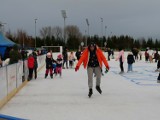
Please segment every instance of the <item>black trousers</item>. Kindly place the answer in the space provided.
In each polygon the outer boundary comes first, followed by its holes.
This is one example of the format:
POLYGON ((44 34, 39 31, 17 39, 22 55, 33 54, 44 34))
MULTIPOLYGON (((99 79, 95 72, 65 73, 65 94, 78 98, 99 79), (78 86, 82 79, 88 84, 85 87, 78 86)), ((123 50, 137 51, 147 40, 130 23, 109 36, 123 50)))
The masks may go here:
POLYGON ((33 68, 29 68, 29 80, 31 80, 33 76, 33 68))
POLYGON ((63 63, 63 68, 65 63, 66 63, 66 67, 68 68, 68 60, 65 60, 64 58, 63 63))
POLYGON ((37 68, 34 68, 35 80, 37 77, 37 68))
POLYGON ((124 72, 123 64, 124 63, 120 61, 120 66, 121 72, 124 72))

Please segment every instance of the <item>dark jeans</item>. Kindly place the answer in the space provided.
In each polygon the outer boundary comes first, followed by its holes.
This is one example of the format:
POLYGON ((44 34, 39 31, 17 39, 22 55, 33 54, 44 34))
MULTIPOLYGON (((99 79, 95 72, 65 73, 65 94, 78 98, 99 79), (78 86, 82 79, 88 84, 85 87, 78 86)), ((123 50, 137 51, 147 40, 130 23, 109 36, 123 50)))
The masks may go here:
POLYGON ((35 80, 37 77, 37 68, 34 68, 35 80))
POLYGON ((124 72, 123 64, 124 63, 120 61, 120 66, 121 72, 124 72))
POLYGON ((29 79, 30 80, 31 80, 33 75, 33 68, 29 68, 29 77, 28 75, 29 79))
POLYGON ((64 67, 65 62, 66 64, 67 69, 68 67, 68 60, 65 60, 64 58, 63 63, 63 69, 64 67))

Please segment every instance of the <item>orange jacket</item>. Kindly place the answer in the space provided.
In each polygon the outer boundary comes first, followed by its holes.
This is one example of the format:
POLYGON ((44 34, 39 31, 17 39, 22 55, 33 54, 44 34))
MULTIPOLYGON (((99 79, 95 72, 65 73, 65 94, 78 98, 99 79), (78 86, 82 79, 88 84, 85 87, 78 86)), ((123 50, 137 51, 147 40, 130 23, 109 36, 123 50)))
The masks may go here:
MULTIPOLYGON (((109 66, 107 61, 105 57, 99 47, 96 46, 96 53, 100 68, 102 68, 102 61, 106 67, 107 68, 109 69, 109 66)), ((86 48, 83 53, 78 62, 76 66, 80 66, 82 63, 83 61, 84 68, 86 68, 88 64, 89 59, 89 55, 90 53, 88 49, 89 48, 86 48)))

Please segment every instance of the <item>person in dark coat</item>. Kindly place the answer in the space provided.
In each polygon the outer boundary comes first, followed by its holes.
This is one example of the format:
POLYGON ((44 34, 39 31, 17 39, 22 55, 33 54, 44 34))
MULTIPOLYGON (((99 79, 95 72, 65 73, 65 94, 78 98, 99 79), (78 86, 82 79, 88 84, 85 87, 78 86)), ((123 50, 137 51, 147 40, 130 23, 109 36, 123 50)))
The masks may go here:
POLYGON ((159 58, 158 49, 156 49, 156 53, 155 51, 154 56, 155 62, 157 62, 159 58))
POLYGON ((52 56, 50 52, 48 52, 46 56, 46 67, 45 78, 47 78, 49 71, 50 73, 50 77, 53 78, 53 70, 52 65, 53 67, 53 61, 52 56))
POLYGON ((68 52, 67 54, 68 50, 67 47, 65 47, 62 54, 63 56, 63 69, 65 69, 64 65, 66 62, 66 67, 68 70, 68 52))
POLYGON ((160 56, 158 59, 157 66, 157 70, 159 73, 159 75, 157 79, 157 83, 160 83, 160 56))
POLYGON ((35 76, 34 76, 36 80, 37 76, 37 72, 38 64, 37 59, 37 55, 36 51, 32 51, 34 52, 32 53, 34 58, 34 72, 35 76))
POLYGON ((81 50, 80 49, 76 52, 75 57, 76 55, 78 62, 81 56, 81 50))
POLYGON ((129 51, 127 58, 128 68, 128 72, 131 71, 133 71, 132 64, 135 62, 133 54, 130 52, 129 51))

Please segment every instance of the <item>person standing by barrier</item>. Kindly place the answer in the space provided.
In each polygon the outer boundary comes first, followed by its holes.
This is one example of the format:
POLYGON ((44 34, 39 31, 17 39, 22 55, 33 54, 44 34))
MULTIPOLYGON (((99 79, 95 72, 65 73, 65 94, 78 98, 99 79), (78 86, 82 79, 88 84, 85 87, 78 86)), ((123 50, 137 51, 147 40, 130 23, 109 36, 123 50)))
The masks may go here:
POLYGON ((101 50, 96 44, 92 43, 84 50, 84 51, 76 66, 75 71, 78 71, 80 66, 82 63, 82 61, 85 69, 87 66, 88 81, 89 92, 88 94, 89 98, 91 97, 93 93, 92 89, 93 85, 93 75, 95 72, 96 76, 96 89, 101 95, 102 91, 100 87, 101 79, 101 77, 102 61, 106 67, 107 72, 109 70, 109 66, 107 61, 101 50))
POLYGON ((28 62, 28 66, 29 72, 28 81, 32 80, 33 75, 34 63, 34 59, 33 54, 30 54, 27 61, 28 62))
POLYGON ((38 65, 37 58, 37 54, 35 50, 34 50, 32 54, 33 54, 34 60, 34 74, 36 76, 34 76, 36 80, 37 76, 37 71, 38 65))
POLYGON ((18 46, 16 45, 15 44, 9 53, 10 60, 10 64, 12 64, 16 63, 22 58, 20 52, 18 50, 18 46))
POLYGON ((120 67, 121 71, 120 74, 124 73, 124 69, 123 64, 125 59, 124 58, 124 51, 121 47, 119 50, 119 54, 117 58, 116 57, 116 62, 118 59, 120 63, 120 67))
POLYGON ((75 53, 75 57, 76 55, 78 62, 81 56, 81 50, 80 49, 75 53))

